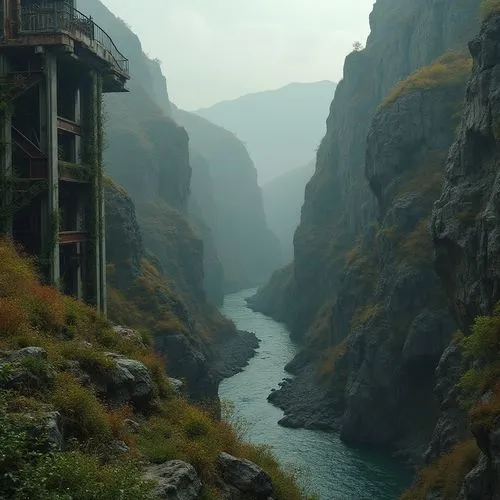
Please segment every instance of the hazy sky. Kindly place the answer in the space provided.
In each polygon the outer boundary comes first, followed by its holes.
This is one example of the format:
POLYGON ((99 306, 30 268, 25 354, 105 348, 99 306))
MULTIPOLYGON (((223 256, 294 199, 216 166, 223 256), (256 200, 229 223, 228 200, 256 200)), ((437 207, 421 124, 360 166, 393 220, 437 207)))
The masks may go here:
POLYGON ((126 21, 141 38, 145 52, 150 56, 161 60, 168 80, 170 96, 174 103, 188 110, 209 106, 219 101, 234 98, 248 93, 276 88, 292 82, 318 81, 327 79, 337 81, 341 78, 344 57, 351 50, 354 40, 365 42, 368 31, 368 16, 374 0, 102 0, 114 13, 126 21))

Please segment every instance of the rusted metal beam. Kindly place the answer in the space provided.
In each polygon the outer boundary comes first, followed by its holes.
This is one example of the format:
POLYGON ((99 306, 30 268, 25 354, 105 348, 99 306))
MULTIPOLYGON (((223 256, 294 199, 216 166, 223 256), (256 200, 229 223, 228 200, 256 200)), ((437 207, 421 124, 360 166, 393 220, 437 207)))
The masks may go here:
POLYGON ((74 134, 74 135, 83 136, 83 131, 81 125, 78 124, 70 120, 61 117, 57 117, 57 126, 59 130, 61 130, 74 134))
POLYGON ((81 243, 86 241, 90 238, 87 232, 70 231, 64 232, 59 232, 59 243, 62 245, 81 243))

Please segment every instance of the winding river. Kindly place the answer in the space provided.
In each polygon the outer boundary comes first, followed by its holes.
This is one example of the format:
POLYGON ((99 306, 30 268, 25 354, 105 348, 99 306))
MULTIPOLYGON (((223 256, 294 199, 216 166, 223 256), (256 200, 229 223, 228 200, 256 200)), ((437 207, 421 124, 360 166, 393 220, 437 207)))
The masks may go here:
POLYGON ((247 290, 226 296, 222 312, 233 320, 239 329, 254 332, 261 341, 260 348, 245 370, 221 383, 219 392, 221 399, 234 402, 236 415, 249 423, 247 437, 253 443, 271 445, 275 454, 281 462, 299 470, 302 487, 318 495, 321 500, 396 500, 403 489, 410 483, 411 473, 397 461, 386 455, 369 450, 350 448, 342 442, 337 434, 311 430, 282 428, 277 423, 283 416, 282 411, 267 402, 267 397, 273 388, 277 388, 280 381, 289 376, 283 368, 295 355, 298 347, 291 341, 285 326, 246 307, 245 299, 253 294, 256 290, 247 290))

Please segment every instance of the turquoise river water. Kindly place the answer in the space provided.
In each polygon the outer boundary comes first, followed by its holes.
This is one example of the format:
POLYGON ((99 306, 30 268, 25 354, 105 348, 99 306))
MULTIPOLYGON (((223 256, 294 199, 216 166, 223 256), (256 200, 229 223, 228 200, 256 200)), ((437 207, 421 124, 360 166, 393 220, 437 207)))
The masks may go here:
POLYGON ((263 315, 252 311, 246 307, 245 298, 251 296, 256 290, 247 290, 226 296, 222 312, 233 320, 239 329, 254 332, 261 341, 260 349, 244 371, 222 382, 219 391, 221 399, 234 402, 236 416, 249 423, 247 437, 253 443, 270 445, 281 462, 300 470, 300 480, 303 487, 319 496, 320 500, 396 500, 401 492, 411 481, 411 473, 400 462, 386 455, 372 450, 354 449, 345 445, 336 433, 280 427, 277 423, 283 416, 283 412, 267 402, 267 397, 273 388, 277 388, 280 381, 289 376, 283 368, 295 355, 298 347, 291 341, 285 326, 263 315))

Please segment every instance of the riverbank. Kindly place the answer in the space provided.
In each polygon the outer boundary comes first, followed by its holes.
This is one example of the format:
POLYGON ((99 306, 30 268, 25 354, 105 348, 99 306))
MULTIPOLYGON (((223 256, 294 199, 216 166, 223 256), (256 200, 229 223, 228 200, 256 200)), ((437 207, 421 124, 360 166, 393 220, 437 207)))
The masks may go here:
POLYGON ((341 441, 337 433, 306 429, 293 429, 277 425, 284 415, 282 411, 268 402, 267 398, 285 378, 291 377, 284 368, 296 355, 298 348, 292 341, 285 326, 261 314, 250 310, 244 301, 256 290, 248 290, 227 296, 221 312, 233 320, 238 329, 254 332, 261 342, 256 354, 242 372, 221 382, 219 392, 221 399, 233 402, 237 416, 248 422, 247 438, 253 443, 270 445, 280 461, 302 472, 299 476, 303 486, 317 493, 321 500, 395 500, 411 481, 412 473, 399 461, 385 454, 371 450, 350 448, 341 441))

